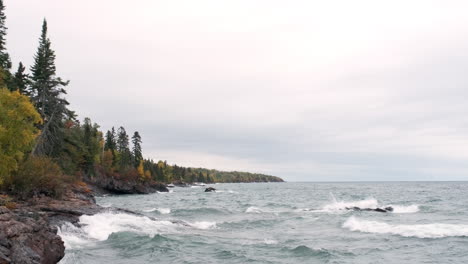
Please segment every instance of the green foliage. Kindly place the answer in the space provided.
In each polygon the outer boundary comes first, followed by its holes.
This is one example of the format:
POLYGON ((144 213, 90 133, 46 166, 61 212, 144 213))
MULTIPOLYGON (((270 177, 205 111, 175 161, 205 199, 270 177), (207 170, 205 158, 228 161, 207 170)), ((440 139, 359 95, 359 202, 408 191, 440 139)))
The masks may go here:
POLYGON ((132 137, 132 141, 133 147, 132 151, 134 162, 134 166, 136 167, 140 166, 141 163, 142 165, 143 158, 142 149, 141 145, 142 141, 141 137, 138 132, 137 130, 132 137))
POLYGON ((18 169, 18 163, 22 161, 24 154, 31 150, 33 141, 38 136, 38 131, 35 125, 40 124, 41 119, 34 107, 26 96, 22 95, 17 91, 11 92, 4 88, 0 88, 0 183, 13 172, 18 169))
POLYGON ((0 67, 5 68, 3 69, 9 70, 11 67, 11 63, 9 55, 6 50, 6 39, 7 31, 6 22, 5 7, 3 1, 4 0, 0 0, 0 67))
POLYGON ((28 95, 28 91, 27 89, 30 82, 29 81, 29 76, 25 73, 26 67, 20 62, 17 70, 13 77, 13 86, 12 90, 18 90, 20 93, 28 95))
POLYGON ((132 160, 133 160, 129 145, 129 138, 126 132, 124 127, 121 126, 118 131, 117 142, 118 157, 119 165, 119 169, 122 170, 126 169, 130 167, 133 167, 132 160))
POLYGON ((42 33, 39 42, 39 46, 34 59, 34 63, 31 69, 31 89, 29 92, 33 102, 44 121, 43 125, 40 125, 41 133, 32 153, 39 155, 58 156, 64 139, 64 127, 65 121, 74 118, 74 113, 68 109, 69 102, 62 97, 66 94, 64 87, 69 83, 56 76, 55 57, 55 53, 51 48, 51 44, 50 40, 47 36, 47 23, 45 19, 42 28, 42 33))
POLYGON ((57 197, 61 196, 64 192, 65 178, 60 167, 49 158, 45 157, 30 156, 24 163, 22 163, 17 173, 14 173, 7 183, 7 187, 11 193, 15 194, 21 197, 26 198, 41 194, 44 194, 48 196, 57 197))
POLYGON ((161 182, 182 182, 191 183, 195 182, 212 183, 221 182, 225 183, 244 182, 282 182, 283 180, 279 177, 262 174, 234 171, 230 172, 224 171, 212 170, 201 168, 188 168, 175 165, 168 165, 166 161, 160 161, 156 163, 151 160, 144 160, 144 169, 150 172, 154 180, 161 182))

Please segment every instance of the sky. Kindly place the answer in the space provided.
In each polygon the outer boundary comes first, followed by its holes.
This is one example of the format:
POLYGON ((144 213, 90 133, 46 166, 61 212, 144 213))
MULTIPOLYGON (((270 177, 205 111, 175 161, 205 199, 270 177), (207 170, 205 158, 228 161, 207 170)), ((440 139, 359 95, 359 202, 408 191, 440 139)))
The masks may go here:
POLYGON ((230 1, 208 0, 98 0, 3 0, 6 6, 8 34, 7 46, 15 66, 20 61, 30 67, 37 45, 43 18, 47 18, 59 76, 70 81, 67 97, 80 118, 89 117, 103 129, 124 126, 128 132, 139 131, 143 140, 143 150, 146 157, 186 166, 257 172, 279 176, 289 181, 400 181, 423 180, 468 180, 468 28, 468 1, 433 0, 393 1, 358 0, 354 1, 268 0, 242 0, 230 1))

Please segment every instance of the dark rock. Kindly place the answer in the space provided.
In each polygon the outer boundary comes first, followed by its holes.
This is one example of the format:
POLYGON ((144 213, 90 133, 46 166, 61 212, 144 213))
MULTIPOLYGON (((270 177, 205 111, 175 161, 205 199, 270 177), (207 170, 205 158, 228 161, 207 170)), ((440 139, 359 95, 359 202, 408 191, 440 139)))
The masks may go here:
POLYGON ((367 211, 384 212, 382 213, 388 212, 392 212, 393 210, 393 208, 392 207, 378 208, 369 208, 351 207, 346 207, 347 210, 360 211, 367 211))
POLYGON ((205 189, 205 192, 215 192, 216 190, 216 189, 212 187, 209 187, 205 189))
POLYGON ((385 209, 377 208, 375 209, 374 210, 374 211, 379 212, 387 212, 385 209))
POLYGON ((156 182, 143 182, 136 180, 123 180, 108 176, 100 176, 88 181, 95 187, 93 188, 99 190, 102 192, 106 192, 114 194, 147 194, 157 192, 168 192, 166 185, 156 182))

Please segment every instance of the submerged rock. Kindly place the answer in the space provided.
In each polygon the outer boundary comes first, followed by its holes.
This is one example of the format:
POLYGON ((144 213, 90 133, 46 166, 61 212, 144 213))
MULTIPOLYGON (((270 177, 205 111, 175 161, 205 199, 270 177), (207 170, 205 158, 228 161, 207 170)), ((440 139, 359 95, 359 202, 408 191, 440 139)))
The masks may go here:
POLYGON ((388 212, 392 212, 393 210, 393 208, 389 206, 390 207, 380 208, 369 208, 351 207, 346 207, 347 210, 360 211, 367 211, 384 212, 382 213, 388 212))
POLYGON ((205 192, 215 192, 216 190, 216 189, 212 187, 209 187, 205 189, 205 192))

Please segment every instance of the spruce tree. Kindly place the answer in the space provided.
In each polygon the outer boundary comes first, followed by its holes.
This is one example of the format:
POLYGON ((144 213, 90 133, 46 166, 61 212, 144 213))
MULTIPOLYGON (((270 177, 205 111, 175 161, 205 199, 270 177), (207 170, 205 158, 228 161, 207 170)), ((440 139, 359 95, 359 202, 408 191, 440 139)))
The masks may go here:
POLYGON ((47 35, 47 21, 44 19, 41 36, 39 40, 39 46, 34 59, 34 63, 31 69, 31 82, 30 95, 38 111, 43 119, 43 123, 40 127, 41 133, 32 152, 37 155, 58 155, 62 146, 64 122, 70 119, 74 119, 74 113, 67 108, 69 104, 67 100, 62 97, 67 93, 64 88, 68 85, 68 81, 64 81, 59 77, 56 76, 55 58, 55 53, 51 48, 51 42, 47 35))
POLYGON ((114 153, 116 149, 115 131, 114 127, 113 126, 112 128, 109 132, 109 129, 106 133, 106 136, 104 149, 112 151, 114 155, 114 153))
POLYGON ((119 153, 120 157, 119 163, 120 167, 121 170, 125 169, 131 166, 132 164, 132 155, 129 146, 129 138, 124 128, 120 127, 118 131, 117 142, 117 149, 119 153))
POLYGON ((6 42, 7 28, 5 24, 6 22, 5 7, 3 1, 4 0, 0 0, 0 66, 5 70, 9 70, 11 67, 11 63, 9 55, 6 50, 6 42))
POLYGON ((138 167, 140 163, 143 159, 141 143, 142 143, 141 137, 138 132, 137 130, 132 137, 133 151, 134 166, 137 167, 138 167))
POLYGON ((24 65, 23 65, 21 61, 18 66, 18 68, 15 74, 13 79, 14 81, 14 90, 19 90, 20 93, 28 95, 27 89, 29 81, 28 79, 29 77, 25 72, 26 69, 24 65))

